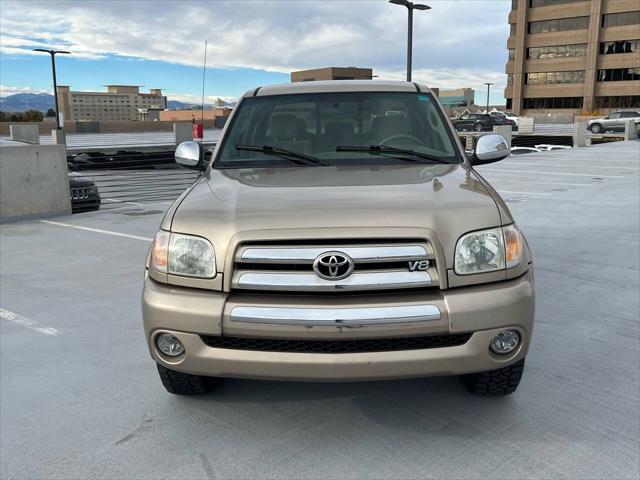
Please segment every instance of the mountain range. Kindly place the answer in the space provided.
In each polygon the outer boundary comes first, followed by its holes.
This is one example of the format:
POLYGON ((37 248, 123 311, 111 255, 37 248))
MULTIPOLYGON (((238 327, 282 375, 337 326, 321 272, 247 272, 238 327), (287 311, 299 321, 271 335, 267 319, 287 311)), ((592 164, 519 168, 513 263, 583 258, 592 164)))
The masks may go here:
MULTIPOLYGON (((44 113, 50 108, 54 108, 54 96, 46 93, 18 93, 0 98, 0 111, 9 112, 23 112, 31 109, 40 111, 44 113)), ((201 109, 201 104, 192 104, 174 100, 167 100, 167 108, 171 110, 196 109, 201 109)), ((226 107, 234 107, 236 102, 224 102, 226 107)), ((205 104, 205 110, 210 110, 214 106, 210 104, 205 104)))
POLYGON ((9 112, 23 112, 29 110, 37 110, 45 113, 50 108, 54 108, 54 99, 53 95, 45 93, 19 93, 0 98, 0 111, 9 112))

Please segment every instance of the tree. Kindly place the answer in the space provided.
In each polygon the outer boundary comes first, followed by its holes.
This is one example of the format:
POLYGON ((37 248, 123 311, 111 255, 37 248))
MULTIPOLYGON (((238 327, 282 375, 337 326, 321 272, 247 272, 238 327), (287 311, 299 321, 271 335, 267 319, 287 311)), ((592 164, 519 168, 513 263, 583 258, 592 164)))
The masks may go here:
POLYGON ((55 117, 56 115, 55 110, 51 108, 49 108, 46 113, 45 116, 48 117, 55 117))
POLYGON ((27 110, 24 114, 24 121, 31 122, 39 122, 43 121, 43 113, 37 110, 29 109, 31 110, 27 110))

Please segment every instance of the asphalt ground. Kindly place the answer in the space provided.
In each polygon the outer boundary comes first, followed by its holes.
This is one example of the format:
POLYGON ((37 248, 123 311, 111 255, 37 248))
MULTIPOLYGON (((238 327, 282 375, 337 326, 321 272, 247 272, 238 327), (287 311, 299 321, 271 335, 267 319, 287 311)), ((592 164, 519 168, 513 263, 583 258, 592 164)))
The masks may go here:
POLYGON ((537 300, 536 327, 520 390, 505 399, 469 396, 455 377, 341 384, 225 380, 213 394, 190 398, 168 395, 161 385, 144 341, 139 307, 145 254, 167 205, 162 202, 127 205, 103 211, 2 226, 0 239, 1 267, 0 330, 0 477, 4 479, 64 478, 297 478, 568 478, 637 479, 640 475, 640 350, 640 142, 622 142, 591 147, 518 156, 479 169, 505 197, 531 246, 535 257, 537 300))

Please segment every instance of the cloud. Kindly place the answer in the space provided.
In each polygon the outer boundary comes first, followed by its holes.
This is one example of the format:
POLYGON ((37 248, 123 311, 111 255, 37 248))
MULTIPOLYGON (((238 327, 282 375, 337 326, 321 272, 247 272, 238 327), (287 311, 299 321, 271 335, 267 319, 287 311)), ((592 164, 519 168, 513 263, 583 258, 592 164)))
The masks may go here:
MULTIPOLYGON (((3 13, 0 19, 0 52, 4 55, 31 54, 31 48, 48 45, 69 50, 78 58, 100 58, 111 55, 197 66, 202 64, 204 38, 209 39, 208 66, 231 69, 243 67, 285 73, 297 69, 336 65, 372 66, 377 74, 399 76, 404 70, 406 39, 406 10, 382 0, 268 1, 162 2, 159 9, 157 2, 112 0, 108 2, 21 2, 3 1, 3 13)), ((414 44, 414 67, 416 72, 447 86, 462 85, 464 81, 472 81, 474 86, 505 76, 508 1, 500 0, 488 1, 466 0, 430 1, 433 10, 415 13, 414 44)))
MULTIPOLYGON (((169 93, 171 92, 165 94, 168 101, 178 101, 190 104, 200 104, 202 100, 201 96, 191 94, 181 93, 169 93)), ((218 95, 205 95, 205 104, 214 104, 217 99, 219 98, 226 102, 237 102, 237 97, 218 95)))
POLYGON ((32 88, 27 86, 23 87, 10 86, 0 85, 0 97, 3 97, 15 94, 22 93, 48 93, 52 94, 53 91, 32 89, 32 88))

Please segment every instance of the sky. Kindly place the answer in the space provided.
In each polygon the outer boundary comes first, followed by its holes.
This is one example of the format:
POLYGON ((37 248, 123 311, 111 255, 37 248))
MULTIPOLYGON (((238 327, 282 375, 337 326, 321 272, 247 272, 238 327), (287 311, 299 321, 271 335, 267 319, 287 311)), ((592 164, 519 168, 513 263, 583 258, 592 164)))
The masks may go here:
MULTIPOLYGON (((403 80, 405 75, 407 20, 407 9, 381 0, 214 0, 204 1, 148 0, 22 1, 1 0, 0 5, 0 96, 21 92, 53 92, 49 55, 32 52, 33 48, 53 48, 67 50, 73 54, 56 56, 58 85, 70 85, 73 90, 103 91, 106 84, 129 84, 162 89, 169 99, 199 103, 202 87, 204 41, 208 39, 205 93, 208 102, 218 97, 232 101, 254 86, 288 82, 291 70, 331 66, 371 67, 380 79, 403 80)), ((468 87, 476 89, 476 104, 486 103, 485 82, 493 82, 491 104, 503 104, 506 76, 509 0, 426 0, 432 10, 414 12, 413 79, 441 89, 468 87)))

